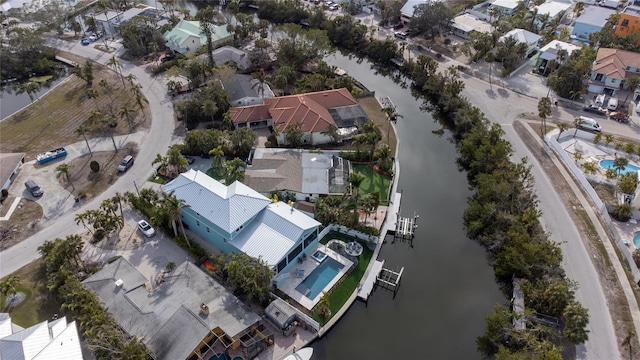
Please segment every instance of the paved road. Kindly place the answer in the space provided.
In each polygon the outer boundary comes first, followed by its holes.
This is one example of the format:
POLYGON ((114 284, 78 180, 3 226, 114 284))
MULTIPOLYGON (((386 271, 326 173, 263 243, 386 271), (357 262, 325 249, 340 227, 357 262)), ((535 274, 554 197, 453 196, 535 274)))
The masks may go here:
MULTIPOLYGON (((165 154, 168 146, 177 140, 174 137, 174 124, 172 104, 167 96, 165 86, 158 86, 156 79, 151 77, 141 68, 121 61, 123 65, 123 71, 125 75, 131 73, 138 77, 136 81, 143 86, 142 90, 148 101, 153 120, 150 129, 142 143, 135 165, 125 174, 118 179, 113 186, 80 209, 76 209, 61 216, 51 225, 15 246, 0 253, 0 277, 3 277, 38 258, 37 248, 45 241, 82 231, 81 227, 75 224, 74 217, 77 212, 98 208, 101 201, 112 196, 117 192, 134 191, 134 181, 139 185, 144 183, 152 173, 151 163, 157 153, 165 154)), ((78 42, 70 42, 59 40, 52 40, 50 45, 62 50, 73 53, 106 65, 112 55, 99 51, 90 46, 83 46, 78 42)))

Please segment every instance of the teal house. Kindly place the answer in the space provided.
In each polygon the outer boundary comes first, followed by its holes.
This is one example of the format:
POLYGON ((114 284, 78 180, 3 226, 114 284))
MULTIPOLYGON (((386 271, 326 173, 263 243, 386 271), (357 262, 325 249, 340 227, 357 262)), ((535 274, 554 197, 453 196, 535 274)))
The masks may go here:
POLYGON ((221 183, 200 171, 189 170, 163 186, 165 193, 174 192, 177 198, 182 200, 189 206, 182 209, 182 221, 193 231, 225 253, 244 253, 255 258, 262 258, 277 274, 288 270, 297 264, 298 259, 302 257, 318 243, 319 222, 283 202, 275 202, 238 181, 228 186, 221 183))
MULTIPOLYGON (((173 29, 164 33, 163 36, 167 46, 174 51, 184 55, 194 53, 207 43, 206 35, 200 30, 200 21, 193 21, 181 20, 173 29)), ((214 25, 214 29, 212 35, 212 42, 214 46, 221 45, 229 41, 233 40, 233 35, 227 31, 227 25, 214 25)))

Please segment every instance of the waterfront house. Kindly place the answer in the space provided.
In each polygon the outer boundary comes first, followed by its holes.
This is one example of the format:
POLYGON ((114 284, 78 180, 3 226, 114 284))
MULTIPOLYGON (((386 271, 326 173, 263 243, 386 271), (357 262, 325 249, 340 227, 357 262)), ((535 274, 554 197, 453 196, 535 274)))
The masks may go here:
POLYGON ((168 193, 173 192, 177 198, 183 200, 188 207, 183 208, 181 215, 182 221, 188 228, 225 253, 244 253, 255 258, 260 258, 268 265, 272 267, 276 274, 291 268, 299 258, 303 257, 308 249, 313 247, 319 241, 317 237, 320 223, 283 202, 275 202, 239 181, 227 186, 199 171, 189 170, 163 186, 163 190, 168 193))
POLYGON ((601 31, 607 22, 611 15, 615 14, 617 11, 597 6, 588 6, 585 10, 576 20, 571 34, 580 38, 586 39, 592 33, 601 31))
POLYGON ((205 354, 211 355, 210 349, 215 348, 232 349, 240 351, 248 358, 252 358, 274 342, 274 336, 262 322, 261 317, 193 263, 187 261, 177 266, 172 272, 160 274, 157 278, 147 279, 132 265, 125 258, 120 258, 83 281, 83 286, 96 293, 121 328, 129 334, 140 338, 153 353, 153 359, 163 360, 187 359, 194 360, 206 359, 205 354))
POLYGON ((82 360, 83 358, 76 322, 74 321, 67 323, 66 317, 57 318, 51 321, 45 321, 24 329, 14 324, 13 323, 9 313, 0 313, 0 359, 21 360, 82 360))
POLYGON ((626 78, 633 76, 640 76, 640 54, 634 52, 617 49, 605 48, 600 48, 593 64, 588 87, 589 92, 598 93, 604 92, 613 97, 617 90, 626 88, 624 82, 626 78))
POLYGON ((342 140, 350 138, 357 133, 364 123, 370 121, 365 111, 346 88, 270 98, 264 98, 264 104, 231 108, 229 112, 235 128, 248 127, 253 129, 271 127, 277 130, 276 138, 279 145, 287 145, 285 135, 288 127, 300 122, 303 139, 303 144, 312 145, 326 144, 335 141, 332 137, 324 133, 332 125, 336 127, 342 140))
POLYGON ((305 150, 295 149, 257 148, 254 152, 252 162, 245 172, 244 184, 264 195, 274 191, 282 191, 295 194, 297 200, 311 201, 319 196, 342 196, 349 191, 349 178, 352 171, 351 162, 340 157, 337 151, 310 152, 305 150))
POLYGON ((415 9, 417 6, 428 3, 427 2, 427 0, 407 0, 405 4, 402 7, 400 11, 400 19, 402 23, 407 24, 410 22, 414 15, 415 9))
MULTIPOLYGON (((165 32, 163 36, 167 46, 174 51, 184 55, 195 53, 203 46, 207 43, 207 39, 205 35, 201 30, 199 21, 192 21, 182 20, 169 31, 165 32)), ((227 31, 227 24, 223 25, 213 25, 212 40, 214 46, 233 40, 233 35, 227 31)))

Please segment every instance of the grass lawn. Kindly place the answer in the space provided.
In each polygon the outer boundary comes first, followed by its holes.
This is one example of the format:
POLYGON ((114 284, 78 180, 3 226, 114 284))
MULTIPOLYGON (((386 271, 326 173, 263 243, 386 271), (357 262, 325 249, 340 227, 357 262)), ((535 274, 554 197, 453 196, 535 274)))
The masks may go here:
POLYGON ((366 194, 378 191, 380 195, 381 204, 386 205, 390 188, 391 178, 388 176, 376 173, 375 171, 366 165, 362 164, 353 164, 353 171, 361 174, 365 177, 360 187, 361 194, 366 194))
MULTIPOLYGON (((358 284, 361 280, 372 257, 373 251, 368 248, 368 246, 364 245, 362 254, 358 259, 358 264, 339 284, 335 286, 329 297, 329 308, 330 306, 332 316, 334 316, 344 305, 356 289, 358 284)), ((338 239, 348 243, 358 239, 336 232, 330 232, 319 242, 324 244, 333 239, 338 239)), ((321 326, 323 326, 331 319, 323 319, 315 310, 313 316, 314 320, 318 321, 321 326)))
POLYGON ((46 320, 50 320, 54 314, 64 315, 60 311, 61 304, 57 303, 47 289, 44 265, 41 258, 12 273, 20 278, 20 283, 17 288, 18 292, 23 292, 26 296, 25 300, 13 308, 7 308, 5 304, 6 296, 0 296, 0 311, 9 313, 13 322, 25 328, 36 324, 46 320))

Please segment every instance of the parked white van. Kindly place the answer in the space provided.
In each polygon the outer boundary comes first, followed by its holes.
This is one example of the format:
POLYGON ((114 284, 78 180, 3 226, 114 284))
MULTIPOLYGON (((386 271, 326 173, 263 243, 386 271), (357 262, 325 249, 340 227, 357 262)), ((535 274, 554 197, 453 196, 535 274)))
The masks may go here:
POLYGON ((610 97, 608 102, 607 109, 612 111, 617 109, 618 103, 618 99, 614 97, 610 97))
POLYGON ((596 98, 594 104, 599 107, 604 107, 605 105, 605 98, 606 100, 605 94, 599 94, 596 98))
POLYGON ((586 117, 584 116, 580 116, 579 119, 580 119, 579 128, 583 130, 599 132, 601 131, 601 128, 599 124, 592 118, 586 117))

